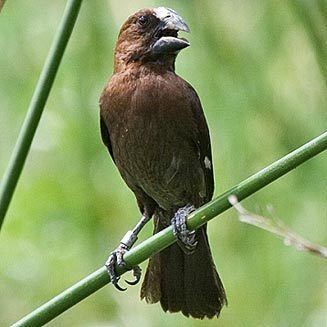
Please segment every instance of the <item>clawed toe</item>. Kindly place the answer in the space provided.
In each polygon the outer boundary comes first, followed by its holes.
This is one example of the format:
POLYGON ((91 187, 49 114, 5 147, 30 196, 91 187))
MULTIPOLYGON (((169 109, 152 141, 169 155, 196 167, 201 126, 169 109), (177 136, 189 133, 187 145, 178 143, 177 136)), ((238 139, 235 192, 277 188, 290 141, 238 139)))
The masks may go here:
MULTIPOLYGON (((111 281, 115 288, 119 290, 120 291, 125 291, 128 289, 126 288, 122 288, 118 283, 120 278, 115 269, 116 264, 119 267, 124 268, 126 267, 126 263, 123 258, 124 254, 128 251, 128 249, 126 245, 121 243, 116 250, 111 253, 105 265, 111 281)), ((133 274, 136 280, 132 281, 125 281, 130 285, 136 285, 139 281, 141 277, 141 270, 139 266, 135 266, 137 267, 133 267, 133 274)))
POLYGON ((193 211, 195 210, 194 206, 188 205, 179 209, 178 209, 171 221, 173 229, 174 234, 177 239, 177 242, 183 251, 187 254, 193 253, 197 245, 196 236, 195 231, 191 231, 187 229, 186 222, 187 216, 193 211))
POLYGON ((125 291, 126 289, 127 288, 122 288, 118 283, 120 278, 116 272, 115 267, 115 266, 118 261, 117 259, 119 251, 119 247, 118 246, 117 250, 111 253, 106 263, 105 262, 105 266, 109 275, 110 279, 112 283, 115 287, 117 289, 120 291, 125 291))
POLYGON ((133 269, 133 276, 135 277, 134 281, 131 281, 125 280, 126 283, 130 285, 135 285, 140 281, 141 277, 141 268, 139 266, 135 266, 133 269))

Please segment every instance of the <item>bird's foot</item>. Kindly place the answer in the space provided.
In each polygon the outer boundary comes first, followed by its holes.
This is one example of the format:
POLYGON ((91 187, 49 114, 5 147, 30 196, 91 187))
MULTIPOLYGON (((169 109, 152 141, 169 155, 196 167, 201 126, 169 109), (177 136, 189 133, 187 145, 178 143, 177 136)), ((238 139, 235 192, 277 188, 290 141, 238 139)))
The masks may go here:
POLYGON ((174 234, 177 239, 177 243, 186 254, 192 254, 197 246, 197 242, 195 238, 196 236, 195 231, 190 231, 187 227, 186 222, 188 215, 196 208, 192 205, 187 205, 179 209, 178 209, 171 221, 173 229, 174 234))
MULTIPOLYGON (((119 243, 121 244, 110 254, 108 259, 105 264, 105 266, 109 275, 110 279, 112 283, 115 287, 117 289, 120 291, 124 291, 127 289, 121 287, 118 282, 119 282, 120 277, 117 273, 115 269, 116 265, 122 269, 126 268, 126 263, 123 258, 124 255, 129 249, 127 245, 123 243, 119 243)), ((132 268, 134 278, 136 279, 133 281, 129 281, 125 280, 129 285, 135 285, 140 281, 141 275, 141 269, 138 265, 132 268)))

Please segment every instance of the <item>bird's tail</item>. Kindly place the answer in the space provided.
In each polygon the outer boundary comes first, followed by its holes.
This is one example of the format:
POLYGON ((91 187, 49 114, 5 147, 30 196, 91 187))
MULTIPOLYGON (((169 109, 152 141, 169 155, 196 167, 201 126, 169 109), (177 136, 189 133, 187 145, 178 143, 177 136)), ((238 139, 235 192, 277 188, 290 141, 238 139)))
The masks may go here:
MULTIPOLYGON (((206 317, 211 318, 218 316, 223 306, 227 301, 224 288, 214 264, 211 253, 206 232, 206 225, 197 230, 197 239, 198 243, 195 251, 191 254, 185 254, 176 243, 150 258, 149 264, 144 279, 141 290, 141 299, 145 299, 149 303, 155 303, 160 301, 162 307, 164 311, 175 312, 181 311, 184 315, 202 319, 206 317)), ((155 233, 166 227, 161 224, 159 219, 155 216, 155 233)))

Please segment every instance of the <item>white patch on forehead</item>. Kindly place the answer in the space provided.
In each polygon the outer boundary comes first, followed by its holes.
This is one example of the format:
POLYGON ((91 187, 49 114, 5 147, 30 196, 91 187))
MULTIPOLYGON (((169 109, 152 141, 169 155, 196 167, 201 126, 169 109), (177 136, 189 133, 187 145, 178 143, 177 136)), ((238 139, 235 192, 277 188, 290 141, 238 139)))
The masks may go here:
POLYGON ((207 156, 206 156, 204 160, 204 163, 206 168, 211 170, 211 162, 207 156))

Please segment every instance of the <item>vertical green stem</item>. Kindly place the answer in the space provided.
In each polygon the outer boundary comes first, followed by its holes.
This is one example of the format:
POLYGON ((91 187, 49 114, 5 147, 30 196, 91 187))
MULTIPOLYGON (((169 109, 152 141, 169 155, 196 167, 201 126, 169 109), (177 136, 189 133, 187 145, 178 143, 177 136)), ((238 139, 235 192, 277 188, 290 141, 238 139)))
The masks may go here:
POLYGON ((309 1, 299 0, 289 0, 292 6, 294 11, 302 22, 303 25, 310 39, 315 50, 316 58, 317 62, 326 85, 327 87, 327 27, 326 22, 327 6, 324 0, 313 0, 309 1))
POLYGON ((47 57, 33 95, 24 121, 8 165, 0 185, 0 230, 16 186, 20 176, 34 136, 57 72, 67 44, 71 34, 78 15, 82 0, 68 0, 65 10, 47 57))

